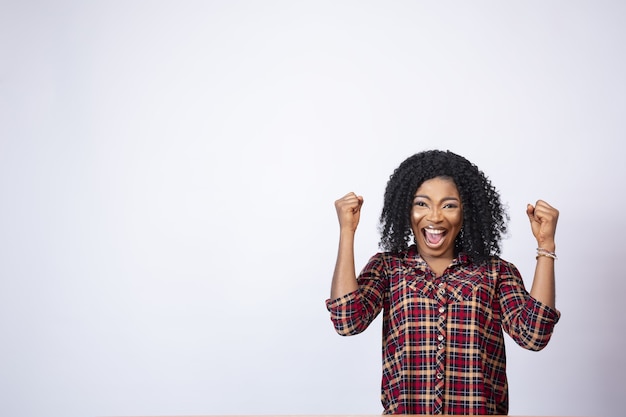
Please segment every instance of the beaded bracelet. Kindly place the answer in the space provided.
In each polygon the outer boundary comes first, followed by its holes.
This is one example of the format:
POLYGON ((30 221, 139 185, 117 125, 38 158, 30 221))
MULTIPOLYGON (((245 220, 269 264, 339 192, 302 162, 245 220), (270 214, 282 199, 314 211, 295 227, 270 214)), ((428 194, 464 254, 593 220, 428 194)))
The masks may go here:
POLYGON ((557 260, 558 259, 555 252, 549 251, 545 249, 541 248, 537 248, 537 254, 536 259, 537 259, 541 256, 552 258, 553 260, 557 260))

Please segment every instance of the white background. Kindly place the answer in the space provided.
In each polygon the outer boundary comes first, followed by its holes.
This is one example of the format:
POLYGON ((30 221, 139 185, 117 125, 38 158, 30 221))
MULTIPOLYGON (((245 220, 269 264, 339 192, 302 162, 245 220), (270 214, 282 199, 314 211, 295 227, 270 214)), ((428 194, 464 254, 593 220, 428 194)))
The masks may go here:
POLYGON ((557 305, 563 314, 548 348, 536 354, 508 344, 511 414, 622 416, 625 391, 624 293, 626 62, 626 3, 619 1, 212 1, 0 1, 0 416, 67 417, 114 415, 271 414, 380 414, 380 319, 363 335, 345 339, 335 334, 325 308, 335 258, 338 230, 333 201, 350 190, 365 195, 365 205, 357 240, 357 270, 378 248, 377 222, 387 177, 406 156, 430 148, 451 149, 476 163, 499 189, 511 215, 510 235, 503 243, 503 257, 517 265, 530 286, 535 246, 524 211, 526 203, 545 199, 562 211, 558 230, 557 305))

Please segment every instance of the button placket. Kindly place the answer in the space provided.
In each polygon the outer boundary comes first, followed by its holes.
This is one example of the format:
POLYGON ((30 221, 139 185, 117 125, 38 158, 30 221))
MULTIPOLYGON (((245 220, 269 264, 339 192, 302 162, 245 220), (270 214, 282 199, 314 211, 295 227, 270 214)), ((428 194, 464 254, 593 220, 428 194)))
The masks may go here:
MULTIPOLYGON (((446 357, 445 342, 447 312, 448 310, 447 305, 448 299, 444 277, 440 277, 441 281, 437 284, 436 299, 437 302, 436 311, 438 315, 437 326, 438 333, 436 337, 435 352, 436 358, 435 375, 435 390, 438 396, 442 397, 445 385, 445 365, 446 357)), ((441 397, 438 401, 442 401, 441 397)))

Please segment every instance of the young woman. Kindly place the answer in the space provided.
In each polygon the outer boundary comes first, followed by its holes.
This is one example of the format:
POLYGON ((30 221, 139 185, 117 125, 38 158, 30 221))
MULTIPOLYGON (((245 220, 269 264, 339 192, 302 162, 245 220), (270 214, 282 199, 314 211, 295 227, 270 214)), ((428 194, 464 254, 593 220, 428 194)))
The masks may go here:
POLYGON ((353 335, 363 331, 383 311, 383 370, 381 399, 385 414, 508 414, 508 403, 504 331, 519 345, 529 350, 539 350, 546 346, 560 315, 555 306, 555 233, 559 212, 541 199, 526 209, 532 232, 537 241, 537 264, 530 294, 525 288, 520 274, 514 265, 499 258, 501 237, 506 231, 507 216, 501 204, 499 194, 482 172, 466 159, 451 152, 434 150, 418 153, 408 158, 395 170, 387 185, 380 221, 382 251, 372 256, 357 278, 354 263, 354 239, 364 198, 351 192, 335 202, 340 228, 339 249, 329 298, 326 303, 336 330, 340 335, 353 335))

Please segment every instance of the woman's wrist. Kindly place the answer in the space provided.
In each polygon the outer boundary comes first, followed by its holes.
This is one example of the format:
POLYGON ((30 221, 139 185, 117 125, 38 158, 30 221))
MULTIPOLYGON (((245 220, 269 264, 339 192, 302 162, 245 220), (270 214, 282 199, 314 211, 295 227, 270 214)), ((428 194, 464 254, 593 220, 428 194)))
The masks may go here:
POLYGON ((545 248, 541 247, 537 247, 537 253, 536 257, 537 261, 540 257, 545 257, 550 258, 554 260, 558 259, 555 251, 553 250, 549 250, 545 248))
POLYGON ((556 248, 555 242, 553 240, 547 241, 539 241, 538 239, 537 243, 537 247, 538 249, 542 249, 551 252, 555 252, 556 248))

